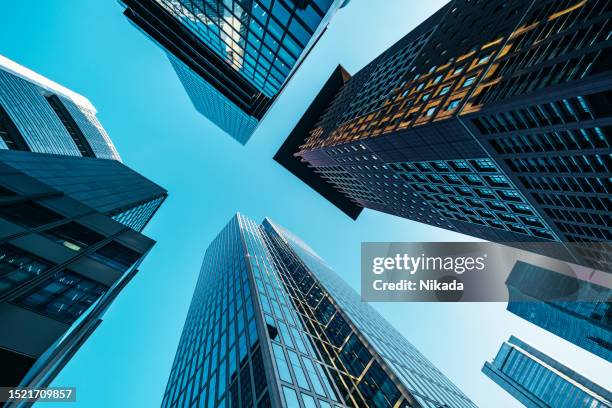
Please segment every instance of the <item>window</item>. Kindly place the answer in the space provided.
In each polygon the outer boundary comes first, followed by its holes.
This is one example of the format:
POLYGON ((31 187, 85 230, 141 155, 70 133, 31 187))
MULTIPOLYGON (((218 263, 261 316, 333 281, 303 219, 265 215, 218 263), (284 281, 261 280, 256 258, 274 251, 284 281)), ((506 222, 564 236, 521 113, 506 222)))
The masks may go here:
POLYGON ((288 350, 287 352, 289 356, 289 360, 294 374, 296 378, 296 381, 299 387, 309 390, 310 388, 304 372, 300 363, 299 356, 295 352, 288 350))
POLYGON ((289 11, 279 2, 275 2, 274 4, 273 13, 274 17, 276 17, 280 22, 280 23, 285 25, 289 22, 290 15, 289 11))
POLYGON ((321 383, 317 375, 315 367, 313 363, 310 359, 306 357, 302 357, 302 361, 306 369, 307 374, 308 374, 314 389, 315 393, 321 396, 325 397, 325 392, 321 383))
POLYGON ((124 271, 131 267, 142 255, 118 243, 114 241, 97 250, 97 251, 88 256, 112 268, 122 271, 124 271))
POLYGON ((162 196, 133 206, 129 208, 125 208, 115 212, 112 216, 113 219, 137 231, 142 231, 154 213, 166 197, 162 196))
POLYGON ((476 76, 471 76, 466 79, 462 86, 463 88, 467 87, 471 85, 475 82, 476 76))
POLYGON ((308 5, 304 10, 296 10, 298 16, 307 24, 310 29, 314 32, 321 21, 322 17, 316 12, 312 6, 308 5))
POLYGON ((447 94, 450 91, 451 87, 450 85, 446 85, 448 86, 444 86, 441 90, 439 94, 440 96, 443 95, 447 94))
POLYGON ((493 176, 486 176, 485 178, 489 183, 491 186, 496 187, 509 187, 509 184, 507 180, 504 176, 495 175, 493 176))
POLYGON ((436 108, 437 107, 432 107, 427 110, 426 115, 428 117, 433 116, 434 112, 435 114, 436 108))
POLYGON ((375 406, 382 407, 390 407, 395 406, 396 402, 401 398, 401 394, 392 381, 377 362, 374 362, 363 378, 359 385, 359 389, 367 399, 373 402, 375 406))
POLYGON ((0 293, 4 292, 20 284, 39 275, 51 267, 52 264, 27 252, 9 244, 4 244, 0 246, 0 293))
POLYGON ((283 393, 285 398, 286 406, 289 407, 298 407, 300 406, 298 400, 296 392, 291 388, 284 386, 283 387, 283 393))
POLYGON ((490 57, 490 55, 486 55, 488 56, 481 57, 478 61, 477 64, 480 65, 485 63, 489 61, 490 57))
POLYGON ((85 136, 59 98, 55 95, 49 95, 45 97, 49 104, 56 114, 73 140, 79 151, 83 157, 95 157, 94 153, 85 136))
POLYGON ((489 159, 478 159, 473 161, 472 162, 472 163, 476 169, 475 170, 488 172, 489 171, 496 171, 497 169, 494 163, 489 159))
POLYGON ((300 42, 303 48, 308 42, 310 38, 310 34, 306 30, 298 21, 297 19, 292 19, 290 25, 290 31, 293 36, 300 42))
POLYGON ((302 393, 301 395, 305 408, 317 408, 314 398, 306 394, 302 393))
POLYGON ((30 150, 22 135, 12 121, 8 114, 0 104, 0 138, 5 144, 7 148, 11 150, 15 150, 30 151, 30 150))
POLYGON ((59 221, 63 219, 63 217, 55 212, 39 204, 32 201, 26 201, 0 207, 0 217, 4 218, 14 223, 28 227, 34 228, 59 221))
POLYGON ((459 105, 461 100, 459 99, 454 99, 456 100, 452 100, 447 107, 447 111, 450 111, 456 109, 459 105))
POLYGON ((74 222, 70 222, 53 228, 44 232, 44 235, 72 250, 79 251, 86 247, 97 243, 103 240, 104 236, 85 227, 74 222))
POLYGON ((288 383, 292 383, 292 381, 289 369, 284 352, 282 347, 275 343, 272 343, 273 348, 273 352, 279 373, 280 379, 288 383))
POLYGON ((80 276, 68 271, 63 271, 57 273, 51 278, 33 289, 21 297, 15 300, 16 304, 30 308, 39 313, 50 316, 59 320, 70 323, 74 321, 92 305, 96 300, 102 296, 107 289, 107 287, 86 278, 80 276))
POLYGON ((367 349, 362 344, 355 334, 352 334, 340 353, 340 358, 351 374, 357 377, 359 377, 365 367, 371 359, 371 355, 367 349))

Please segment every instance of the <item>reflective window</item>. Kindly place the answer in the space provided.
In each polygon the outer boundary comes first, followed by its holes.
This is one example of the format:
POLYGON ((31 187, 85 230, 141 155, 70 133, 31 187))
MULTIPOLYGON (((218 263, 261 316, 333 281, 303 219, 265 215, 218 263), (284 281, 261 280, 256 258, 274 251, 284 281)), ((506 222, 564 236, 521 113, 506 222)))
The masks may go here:
POLYGON ((33 201, 27 201, 0 206, 0 216, 12 222, 28 227, 34 228, 59 221, 63 219, 63 217, 54 211, 47 208, 33 201))
POLYGON ((122 271, 129 269, 132 265, 142 257, 142 255, 130 249, 123 245, 113 241, 88 256, 112 268, 122 271))
POLYGON ((44 230, 44 235, 70 249, 75 251, 79 251, 91 245, 93 245, 103 240, 104 236, 75 222, 70 222, 45 231, 44 230))
POLYGON ((13 301, 15 304, 29 308, 37 312, 71 324, 75 320, 91 306, 95 301, 101 297, 108 288, 98 283, 68 271, 63 271, 55 274, 50 279, 45 281, 22 296, 13 301))
POLYGON ((2 244, 0 247, 0 293, 4 292, 20 284, 38 276, 53 265, 52 264, 34 255, 20 249, 9 244, 2 244))

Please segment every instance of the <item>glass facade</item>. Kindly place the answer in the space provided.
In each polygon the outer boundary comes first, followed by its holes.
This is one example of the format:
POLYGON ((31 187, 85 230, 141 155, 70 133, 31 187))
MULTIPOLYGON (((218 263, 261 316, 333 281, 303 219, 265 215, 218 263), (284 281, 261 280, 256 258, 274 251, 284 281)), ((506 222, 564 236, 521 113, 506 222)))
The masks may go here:
POLYGON ((215 239, 206 251, 201 271, 170 375, 162 406, 192 407, 243 406, 265 406, 265 401, 270 404, 268 386, 272 381, 262 367, 262 348, 255 318, 255 301, 252 293, 247 259, 238 218, 236 216, 215 239))
POLYGON ((121 160, 108 134, 97 118, 95 111, 85 106, 80 105, 65 97, 60 97, 62 103, 66 108, 70 115, 76 123, 81 132, 83 133, 88 144, 97 158, 121 160))
POLYGON ((81 315, 96 301, 101 297, 108 288, 100 284, 88 279, 74 274, 67 271, 63 271, 55 274, 44 282, 13 301, 14 304, 34 310, 38 313, 52 317, 68 323, 71 323, 81 315))
POLYGON ((127 7, 124 14, 164 49, 196 109, 241 144, 245 144, 284 86, 315 44, 336 11, 347 2, 340 0, 316 0, 310 1, 272 0, 121 0, 127 7))
POLYGON ((89 103, 65 94, 65 90, 55 84, 49 86, 50 81, 1 56, 0 61, 0 109, 4 114, 0 114, 0 136, 4 133, 19 133, 14 136, 24 140, 23 145, 6 142, 6 137, 0 137, 0 148, 7 149, 27 150, 35 152, 74 156, 90 156, 108 159, 121 160, 111 140, 95 116, 95 110, 89 103), (68 116, 68 122, 51 102, 49 97, 54 97, 62 110, 68 116), (75 140, 76 132, 81 136, 82 140, 75 140), (92 154, 84 153, 91 150, 92 154))
POLYGON ((599 356, 612 363, 612 295, 612 291, 601 286, 575 278, 559 274, 552 271, 522 262, 517 262, 507 281, 510 298, 507 308, 510 312, 599 356), (567 296, 571 294, 572 300, 548 300, 567 296), (591 302, 579 301, 586 298, 599 300, 591 302))
POLYGON ((154 242, 138 232, 150 219, 165 197, 165 191, 115 160, 101 160, 96 158, 36 153, 4 149, 0 151, 0 311, 0 350, 3 365, 0 380, 3 385, 16 386, 21 383, 39 387, 47 385, 101 321, 105 310, 135 273, 154 242), (151 197, 143 202, 142 197, 151 197))
POLYGON ((136 231, 141 232, 151 219, 164 200, 166 196, 162 196, 131 206, 126 209, 120 210, 113 215, 112 218, 120 223, 128 226, 136 231))
POLYGON ((359 296, 328 268, 321 259, 296 238, 267 219, 260 225, 241 215, 236 215, 207 249, 198 282, 178 348, 162 404, 163 407, 274 406, 311 408, 316 407, 328 408, 341 406, 396 407, 438 407, 443 406, 474 407, 473 403, 424 357, 372 309, 359 301, 359 296))
POLYGON ((0 328, 1 385, 45 388, 102 321, 105 311, 137 271, 140 263, 155 242, 140 233, 168 195, 164 189, 122 164, 119 156, 108 135, 96 117, 96 110, 87 99, 0 55, 0 328))
POLYGON ((52 266, 52 264, 34 255, 8 244, 2 244, 0 247, 0 294, 26 281, 38 276, 47 269, 52 266))
MULTIPOLYGON (((164 189, 116 160, 99 160, 95 158, 84 158, 77 160, 73 157, 53 155, 32 154, 28 152, 0 151, 0 161, 13 169, 33 177, 51 188, 61 192, 133 229, 141 232, 168 195, 164 189)), ((12 217, 26 223, 37 222, 36 214, 40 217, 45 216, 44 222, 53 217, 48 210, 42 209, 32 203, 28 209, 11 211, 12 217)), ((11 206, 0 206, 0 213, 9 213, 11 206)))
POLYGON ((301 317, 310 322, 311 336, 317 333, 315 343, 325 360, 331 363, 332 371, 346 404, 352 406, 393 407, 398 401, 402 401, 399 406, 439 407, 445 405, 456 407, 474 407, 473 403, 394 328, 368 304, 362 302, 360 296, 343 280, 304 242, 289 231, 266 219, 263 225, 287 265, 286 282, 292 286, 293 301, 301 305, 301 317))
POLYGON ((527 408, 554 407, 563 408, 603 408, 612 406, 612 393, 597 385, 556 361, 516 338, 512 337, 504 343, 493 361, 485 363, 483 372, 520 402, 527 408))
POLYGON ((206 117, 221 129, 230 135, 240 143, 244 145, 248 140, 254 131, 258 123, 258 119, 246 113, 237 106, 230 100, 178 59, 170 54, 168 56, 172 65, 196 110, 206 117))
POLYGON ((540 238, 555 240, 554 234, 520 192, 511 180, 507 178, 495 163, 486 157, 468 160, 453 160, 426 162, 411 162, 395 163, 389 164, 411 188, 422 193, 424 198, 447 219, 469 222, 540 238))
MULTIPOLYGON (((282 255, 276 252, 270 236, 255 222, 241 216, 247 250, 250 255, 252 270, 258 297, 272 350, 277 375, 280 379, 285 397, 294 395, 303 402, 301 406, 308 407, 315 401, 325 404, 333 404, 341 401, 337 391, 333 386, 322 359, 313 347, 307 326, 301 320, 299 311, 295 310, 293 300, 283 280, 285 272, 282 255)), ((286 406, 290 406, 289 401, 285 401, 286 406)))
POLYGON ((370 208, 492 241, 514 243, 522 249, 544 251, 523 243, 554 241, 566 244, 563 250, 546 255, 608 271, 612 269, 612 227, 606 212, 612 204, 610 179, 612 147, 609 122, 612 105, 609 82, 600 80, 612 67, 605 57, 609 51, 610 1, 541 0, 483 1, 455 0, 450 2, 353 76, 345 80, 334 93, 322 90, 313 104, 318 112, 315 119, 306 114, 285 144, 293 147, 282 154, 302 160, 303 171, 322 176, 308 181, 318 192, 325 183, 360 208, 370 208), (492 165, 488 169, 471 165, 486 162, 492 165))
POLYGON ((204 43, 209 47, 230 66, 267 96, 272 97, 276 95, 315 34, 319 32, 319 28, 328 11, 334 12, 340 5, 341 1, 321 0, 306 2, 304 6, 299 6, 300 2, 288 0, 255 0, 251 1, 237 0, 224 1, 214 0, 156 0, 165 7, 204 43))

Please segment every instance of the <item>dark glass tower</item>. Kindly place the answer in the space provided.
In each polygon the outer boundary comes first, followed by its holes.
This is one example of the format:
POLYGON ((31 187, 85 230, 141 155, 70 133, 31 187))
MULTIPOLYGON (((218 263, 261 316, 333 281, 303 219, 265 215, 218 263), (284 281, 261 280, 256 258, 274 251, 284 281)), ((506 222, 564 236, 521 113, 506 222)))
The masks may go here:
POLYGON ((527 408, 544 408, 548 407, 563 408, 605 408, 612 407, 612 393, 582 376, 518 339, 512 336, 508 342, 504 343, 493 361, 485 363, 483 370, 485 374, 515 398, 527 408))
POLYGON ((108 136, 95 117, 93 106, 84 98, 10 61, 3 58, 0 73, 0 133, 3 143, 0 153, 0 328, 0 386, 23 386, 42 387, 48 384, 101 322, 106 309, 138 270, 139 264, 155 242, 140 233, 167 196, 165 190, 122 164, 108 136))
POLYGON ((104 309, 136 273, 139 264, 154 244, 152 240, 138 232, 148 221, 166 196, 165 190, 116 161, 5 150, 0 152, 0 324, 3 328, 0 335, 1 386, 15 386, 20 383, 35 386, 48 384, 81 344, 100 322, 104 309), (142 201, 151 209, 143 209, 142 201))
POLYGON ((334 13, 349 1, 341 0, 122 0, 126 7, 124 15, 166 51, 175 70, 196 109, 241 144, 245 144, 282 89, 322 34, 334 13))
POLYGON ((596 284, 522 262, 518 262, 513 269, 507 281, 510 299, 507 307, 508 311, 597 355, 612 363, 612 290, 596 284))
POLYGON ((163 400, 162 406, 235 407, 315 407, 328 408, 340 406, 395 407, 476 407, 472 402, 370 306, 361 302, 359 295, 340 278, 305 244, 289 232, 267 219, 260 225, 238 214, 226 226, 207 249, 163 400))
POLYGON ((535 250, 535 243, 558 242, 554 250, 544 244, 539 251, 573 262, 611 271, 612 259, 608 242, 612 239, 612 224, 608 210, 612 207, 610 115, 612 111, 609 28, 612 6, 608 0, 497 0, 483 1, 453 0, 352 77, 339 66, 274 158, 353 218, 366 207, 496 242, 511 242, 524 249, 535 250))

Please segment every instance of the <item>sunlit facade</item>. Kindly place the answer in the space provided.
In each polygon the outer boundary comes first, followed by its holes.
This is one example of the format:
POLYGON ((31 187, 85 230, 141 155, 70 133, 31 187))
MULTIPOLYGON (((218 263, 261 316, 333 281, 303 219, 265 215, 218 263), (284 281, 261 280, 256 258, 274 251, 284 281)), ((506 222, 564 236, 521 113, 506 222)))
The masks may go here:
POLYGON ((603 0, 534 1, 530 0, 497 1, 454 0, 449 3, 352 77, 339 66, 274 158, 355 219, 361 208, 370 208, 496 242, 514 242, 518 247, 534 250, 532 243, 562 242, 555 256, 569 261, 604 269, 612 268, 612 257, 607 243, 612 239, 612 228, 606 210, 612 206, 610 116, 612 110, 609 53, 610 2, 603 0), (340 196, 331 197, 328 188, 333 188, 340 196), (572 243, 590 243, 581 247, 572 243))
POLYGON ((490 378, 527 408, 553 407, 558 408, 607 408, 612 406, 612 393, 515 337, 512 337, 502 345, 496 357, 490 362, 485 363, 482 372, 490 378))
POLYGON ((389 407, 476 407, 471 401, 371 307, 361 302, 358 294, 336 275, 310 248, 291 233, 267 219, 260 225, 241 215, 236 215, 207 248, 200 274, 165 392, 162 407, 185 406, 213 407, 236 406, 324 408, 364 406, 380 408, 389 407))
POLYGON ((183 85, 196 109, 240 143, 245 144, 283 87, 320 37, 332 17, 339 8, 349 2, 341 0, 292 1, 288 0, 122 0, 126 7, 125 15, 135 24, 165 49, 183 85))
POLYGON ((0 55, 0 149, 7 149, 108 159, 121 160, 110 138, 96 117, 96 110, 87 99, 0 55))

